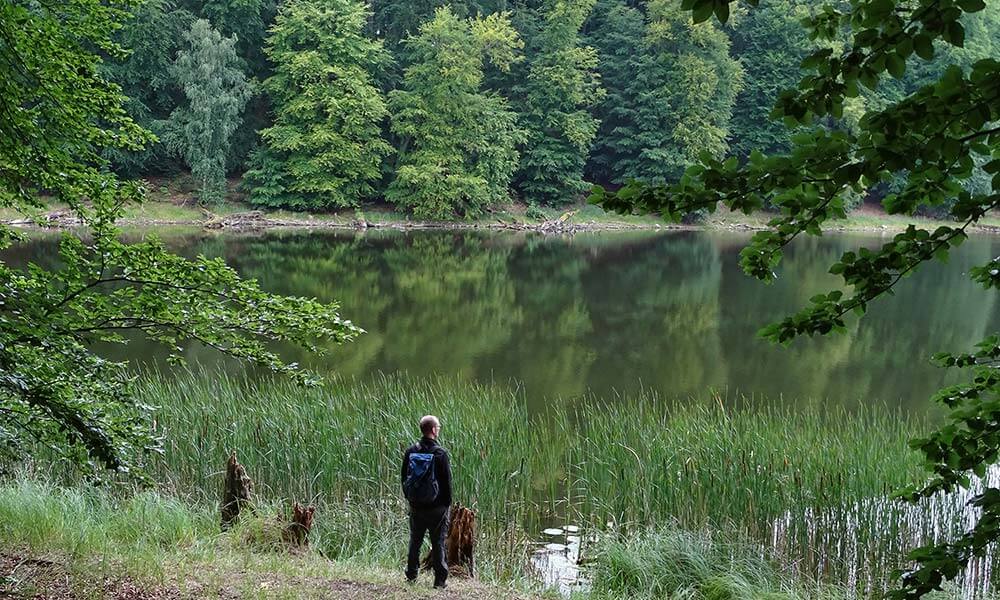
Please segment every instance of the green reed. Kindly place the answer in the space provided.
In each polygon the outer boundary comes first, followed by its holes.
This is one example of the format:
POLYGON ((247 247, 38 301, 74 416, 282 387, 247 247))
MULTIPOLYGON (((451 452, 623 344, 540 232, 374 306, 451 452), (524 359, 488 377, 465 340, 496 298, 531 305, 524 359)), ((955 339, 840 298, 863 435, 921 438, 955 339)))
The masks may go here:
POLYGON ((640 599, 681 598, 696 600, 749 599, 788 600, 828 598, 832 600, 852 597, 844 589, 832 586, 805 585, 759 557, 753 546, 729 539, 721 540, 705 532, 694 532, 666 527, 639 531, 627 538, 610 538, 601 542, 592 560, 593 586, 589 598, 596 600, 626 598, 640 599))
POLYGON ((366 554, 389 560, 397 559, 405 534, 405 504, 400 491, 401 452, 418 438, 417 422, 424 413, 442 417, 442 441, 449 449, 455 475, 455 499, 478 510, 484 554, 495 559, 491 569, 498 576, 515 572, 523 562, 524 541, 520 527, 532 510, 532 486, 545 476, 534 468, 551 463, 543 457, 547 451, 526 412, 524 400, 515 390, 463 384, 444 379, 414 381, 399 377, 383 377, 373 382, 335 381, 322 388, 303 388, 281 378, 252 382, 242 376, 202 372, 179 378, 146 377, 140 387, 143 401, 158 407, 156 425, 164 440, 164 455, 154 469, 159 479, 178 494, 195 494, 210 500, 219 497, 222 467, 230 451, 235 449, 263 497, 310 501, 319 507, 317 535, 321 549, 338 558, 366 554))
POLYGON ((727 406, 719 399, 707 402, 664 402, 651 394, 588 407, 558 421, 566 436, 576 440, 568 455, 570 490, 580 514, 624 524, 658 523, 668 516, 687 528, 735 521, 750 529, 769 528, 772 519, 792 509, 843 506, 862 498, 886 496, 902 486, 919 481, 922 474, 918 457, 906 444, 917 431, 919 425, 876 405, 851 411, 808 403, 777 407, 740 400, 736 406, 727 406))
POLYGON ((156 426, 165 441, 165 452, 153 470, 169 491, 203 501, 217 502, 225 457, 235 448, 264 498, 309 501, 319 506, 315 539, 328 556, 365 559, 382 564, 398 564, 405 537, 405 504, 400 493, 400 462, 403 449, 414 441, 418 417, 429 412, 442 418, 442 440, 451 453, 455 479, 455 500, 476 508, 481 529, 480 557, 487 576, 504 579, 522 572, 528 541, 544 522, 574 522, 623 533, 669 522, 691 529, 713 528, 766 539, 776 518, 785 517, 793 534, 808 530, 808 509, 847 506, 860 499, 884 496, 900 486, 920 479, 919 462, 905 442, 916 434, 920 425, 878 406, 849 411, 813 403, 774 408, 743 400, 730 407, 719 399, 673 402, 648 393, 612 401, 586 399, 572 408, 555 401, 545 414, 529 415, 522 392, 515 387, 467 383, 451 378, 419 379, 387 375, 370 381, 336 380, 322 388, 303 388, 282 379, 251 379, 219 372, 197 372, 178 377, 145 376, 140 386, 142 400, 157 407, 156 426))

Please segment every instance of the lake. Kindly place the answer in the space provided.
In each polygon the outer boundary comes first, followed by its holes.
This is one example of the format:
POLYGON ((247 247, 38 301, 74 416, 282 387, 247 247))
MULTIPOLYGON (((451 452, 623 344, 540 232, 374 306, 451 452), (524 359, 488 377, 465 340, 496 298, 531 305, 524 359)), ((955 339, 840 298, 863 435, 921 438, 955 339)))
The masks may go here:
MULTIPOLYGON (((986 293, 967 279, 968 268, 1000 254, 1000 237, 975 236, 954 252, 949 264, 931 263, 899 285, 898 295, 874 302, 864 319, 849 318, 848 334, 798 340, 785 349, 755 337, 757 329, 805 305, 811 295, 832 288, 838 281, 825 270, 845 249, 880 246, 888 236, 848 234, 798 239, 787 252, 775 282, 769 286, 745 276, 738 266, 738 253, 750 234, 698 231, 589 233, 566 236, 455 231, 399 231, 339 232, 272 231, 260 234, 227 234, 179 229, 159 234, 173 250, 188 255, 222 256, 245 276, 258 279, 266 290, 339 301, 342 315, 368 331, 356 341, 317 359, 289 349, 289 356, 323 371, 365 379, 377 373, 446 374, 481 382, 518 382, 535 411, 552 401, 572 402, 591 395, 608 398, 646 388, 671 399, 706 395, 711 389, 727 398, 750 395, 781 403, 815 399, 847 406, 877 402, 911 411, 925 411, 930 394, 948 380, 948 373, 928 363, 933 352, 964 350, 1000 325, 995 294, 986 293)), ((46 235, 4 253, 13 262, 54 263, 58 237, 46 235)), ((141 362, 162 362, 167 351, 140 341, 106 353, 141 362)), ((185 355, 192 364, 215 364, 221 358, 206 348, 188 344, 185 355)))

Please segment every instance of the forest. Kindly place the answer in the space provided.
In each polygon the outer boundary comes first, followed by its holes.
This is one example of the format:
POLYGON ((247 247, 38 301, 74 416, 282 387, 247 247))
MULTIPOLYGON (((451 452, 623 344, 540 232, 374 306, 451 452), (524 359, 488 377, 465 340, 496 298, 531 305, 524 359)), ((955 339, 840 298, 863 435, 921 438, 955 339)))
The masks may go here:
MULTIPOLYGON (((634 179, 652 183, 673 181, 700 156, 748 158, 754 150, 769 154, 787 151, 794 132, 769 116, 780 91, 797 86, 802 59, 828 41, 812 40, 800 23, 819 7, 805 0, 773 0, 751 10, 737 6, 725 25, 713 19, 695 24, 679 0, 470 0, 466 1, 356 0, 150 0, 137 6, 115 36, 125 55, 105 57, 106 76, 123 88, 130 117, 157 136, 143 151, 113 149, 106 152, 116 173, 126 178, 192 174, 201 203, 222 202, 228 178, 241 178, 241 190, 251 205, 318 212, 385 202, 421 219, 473 219, 499 204, 515 200, 530 206, 561 206, 584 197, 594 183, 614 187, 634 179)), ((918 46, 909 60, 887 65, 892 77, 848 100, 838 118, 828 117, 816 126, 851 130, 866 112, 886 107, 934 80, 948 63, 969 69, 976 60, 998 54, 1000 13, 992 8, 964 16, 965 45, 918 46)), ((896 185, 891 180, 868 191, 878 198, 896 185)), ((965 186, 986 185, 987 178, 972 177, 965 186)))

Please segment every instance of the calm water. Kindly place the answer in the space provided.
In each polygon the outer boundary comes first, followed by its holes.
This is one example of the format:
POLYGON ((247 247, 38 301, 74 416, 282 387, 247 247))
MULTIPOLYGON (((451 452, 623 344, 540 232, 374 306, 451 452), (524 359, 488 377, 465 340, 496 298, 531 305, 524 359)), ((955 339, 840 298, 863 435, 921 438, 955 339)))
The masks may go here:
MULTIPOLYGON (((363 233, 271 232, 257 235, 167 231, 158 234, 178 253, 222 256, 245 276, 257 278, 267 290, 340 301, 343 313, 369 333, 317 360, 289 349, 290 357, 345 375, 364 378, 376 372, 443 373, 479 380, 522 383, 529 403, 536 408, 557 398, 567 402, 590 393, 605 397, 647 386, 666 396, 704 395, 709 390, 766 397, 777 403, 812 397, 849 405, 876 400, 918 411, 927 408, 929 395, 947 380, 947 373, 928 364, 935 351, 964 349, 1000 325, 995 297, 968 281, 967 269, 1000 254, 1000 237, 975 237, 959 248, 947 265, 933 263, 901 284, 898 295, 873 304, 865 319, 851 319, 848 335, 799 340, 784 349, 755 338, 759 327, 804 305, 810 296, 837 283, 825 270, 842 251, 861 246, 876 247, 889 238, 870 235, 836 235, 798 240, 787 253, 776 283, 767 286, 742 274, 737 254, 749 235, 711 232, 662 232, 578 234, 570 237, 466 232, 373 232, 363 233)), ((5 254, 13 262, 55 263, 56 236, 42 236, 5 254)), ((130 346, 127 357, 143 361, 162 361, 167 351, 140 341, 130 346)), ((192 345, 186 350, 190 362, 208 364, 221 360, 213 351, 192 345)), ((126 357, 120 349, 109 349, 111 356, 126 357)))

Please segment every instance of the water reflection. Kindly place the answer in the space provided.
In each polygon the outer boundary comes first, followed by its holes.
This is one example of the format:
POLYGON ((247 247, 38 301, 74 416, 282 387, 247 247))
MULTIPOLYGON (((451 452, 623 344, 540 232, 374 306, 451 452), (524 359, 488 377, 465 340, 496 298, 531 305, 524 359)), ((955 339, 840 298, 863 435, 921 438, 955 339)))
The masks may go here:
MULTIPOLYGON (((969 504, 988 487, 996 488, 1000 483, 1000 467, 992 466, 983 479, 973 477, 970 487, 922 499, 918 504, 909 504, 886 497, 865 498, 849 505, 819 509, 790 510, 774 521, 770 542, 765 554, 816 579, 844 582, 848 590, 855 591, 862 597, 877 597, 886 591, 885 574, 909 566, 901 559, 910 551, 925 544, 953 540, 972 528, 983 514, 981 509, 969 504)), ((996 587, 991 575, 998 561, 996 545, 988 547, 984 555, 971 558, 969 564, 949 586, 956 592, 954 596, 968 599, 984 597, 996 587)))
MULTIPOLYGON (((775 284, 767 286, 746 277, 738 268, 738 252, 747 239, 744 234, 699 232, 582 234, 571 237, 463 232, 389 232, 347 233, 269 232, 258 236, 189 232, 164 232, 166 243, 181 254, 222 256, 246 276, 257 278, 268 290, 340 301, 343 314, 369 333, 319 359, 289 349, 291 358, 350 376, 365 377, 377 372, 446 373, 483 381, 519 381, 535 409, 554 399, 572 400, 590 393, 606 397, 650 387, 667 397, 699 396, 711 389, 783 399, 818 398, 849 405, 876 401, 923 409, 931 392, 945 382, 946 373, 931 366, 927 359, 934 351, 963 349, 998 325, 994 295, 984 293, 967 280, 968 268, 1000 253, 1000 241, 992 237, 975 237, 957 250, 948 265, 932 264, 901 284, 898 296, 873 304, 867 318, 849 323, 849 335, 800 340, 782 350, 754 337, 759 327, 802 306, 810 296, 837 283, 825 270, 844 249, 882 244, 879 237, 845 235, 798 240, 789 250, 775 284)), ((5 257, 18 265, 30 260, 50 265, 56 261, 55 237, 45 236, 7 251, 5 257)), ((159 363, 167 352, 138 339, 126 356, 159 363)), ((192 362, 213 363, 221 359, 207 349, 191 345, 185 351, 192 362)), ((110 349, 111 356, 126 357, 122 349, 110 349)))
POLYGON ((588 583, 581 568, 581 552, 583 543, 579 527, 570 525, 560 528, 549 528, 542 531, 542 546, 532 553, 531 564, 538 574, 544 587, 557 590, 562 596, 567 597, 574 592, 587 590, 588 583))

